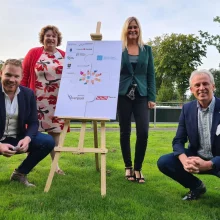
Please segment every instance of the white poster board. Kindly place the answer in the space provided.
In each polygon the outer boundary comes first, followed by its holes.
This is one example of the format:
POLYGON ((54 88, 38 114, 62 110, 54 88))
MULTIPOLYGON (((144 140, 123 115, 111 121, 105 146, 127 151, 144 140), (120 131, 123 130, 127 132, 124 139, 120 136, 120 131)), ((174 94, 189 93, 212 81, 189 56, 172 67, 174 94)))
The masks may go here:
POLYGON ((117 104, 120 72, 122 49, 122 41, 68 41, 67 43, 66 52, 62 75, 56 107, 55 116, 62 117, 95 118, 116 119, 116 114, 117 104))

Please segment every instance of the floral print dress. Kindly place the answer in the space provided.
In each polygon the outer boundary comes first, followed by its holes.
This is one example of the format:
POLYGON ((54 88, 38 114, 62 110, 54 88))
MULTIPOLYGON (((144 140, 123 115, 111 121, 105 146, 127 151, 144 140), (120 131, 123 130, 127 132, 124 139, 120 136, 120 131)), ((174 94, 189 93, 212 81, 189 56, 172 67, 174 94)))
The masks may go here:
POLYGON ((36 92, 37 108, 39 124, 39 131, 45 132, 49 132, 60 133, 62 130, 64 125, 64 121, 53 116, 54 115, 60 83, 63 66, 64 59, 58 51, 53 55, 48 54, 48 53, 44 51, 40 57, 35 66, 36 80, 36 92))

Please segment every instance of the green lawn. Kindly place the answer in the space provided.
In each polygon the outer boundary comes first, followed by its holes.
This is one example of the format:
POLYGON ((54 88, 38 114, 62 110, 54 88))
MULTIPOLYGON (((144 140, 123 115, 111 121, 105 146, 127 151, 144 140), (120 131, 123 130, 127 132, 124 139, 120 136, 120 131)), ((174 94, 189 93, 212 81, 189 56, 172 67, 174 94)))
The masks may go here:
MULTIPOLYGON (((92 219, 96 220, 109 219, 131 219, 140 220, 149 219, 168 220, 172 219, 187 220, 195 220, 220 219, 219 203, 220 195, 219 179, 211 176, 200 176, 208 188, 207 192, 200 200, 191 202, 182 201, 180 197, 188 191, 159 172, 156 165, 157 160, 160 155, 167 153, 171 151, 171 141, 176 131, 156 131, 150 130, 147 153, 143 167, 143 172, 147 180, 146 184, 140 184, 129 182, 124 179, 124 167, 122 160, 119 142, 119 131, 107 131, 107 147, 109 151, 107 155, 107 195, 104 199, 100 195, 100 174, 95 170, 94 155, 90 153, 79 155, 68 153, 62 153, 59 162, 62 169, 66 172, 65 176, 55 175, 50 191, 46 193, 43 192, 44 188, 49 172, 51 161, 49 156, 34 168, 28 179, 36 184, 37 188, 27 188, 15 182, 11 183, 9 180, 10 175, 15 167, 25 158, 24 154, 10 158, 0 157, 1 162, 0 171, 0 219, 66 219, 83 220, 92 219)), ((65 146, 77 145, 79 132, 73 132, 68 134, 65 146)), ((87 131, 85 146, 92 146, 93 134, 87 131)), ((133 132, 131 142, 133 147, 135 142, 135 132, 133 132)))
MULTIPOLYGON (((169 123, 171 124, 166 123, 162 124, 163 123, 156 123, 155 125, 152 123, 149 124, 150 128, 155 128, 153 127, 160 128, 177 128, 178 124, 179 123, 169 123)), ((115 123, 110 122, 106 122, 106 125, 105 123, 106 128, 119 128, 119 126, 118 122, 113 122, 115 123)), ((81 124, 79 123, 71 123, 70 127, 73 128, 81 128, 81 124)), ((87 123, 86 127, 88 128, 92 128, 92 124, 91 123, 87 123)), ((135 128, 135 123, 132 123, 132 128, 135 128)), ((100 123, 98 123, 98 127, 100 127, 100 123)))

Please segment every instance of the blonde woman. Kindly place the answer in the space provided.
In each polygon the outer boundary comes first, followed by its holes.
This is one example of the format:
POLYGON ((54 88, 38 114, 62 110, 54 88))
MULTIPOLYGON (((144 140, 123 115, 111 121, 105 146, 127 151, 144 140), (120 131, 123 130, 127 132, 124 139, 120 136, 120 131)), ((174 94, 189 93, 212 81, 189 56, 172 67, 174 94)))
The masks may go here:
POLYGON ((123 43, 123 48, 122 59, 119 88, 118 107, 118 111, 120 130, 120 141, 123 158, 125 165, 125 176, 128 181, 137 181, 137 183, 145 183, 145 179, 141 171, 147 145, 149 122, 149 109, 154 108, 155 106, 155 101, 156 97, 154 65, 151 47, 144 44, 142 38, 142 32, 140 24, 137 18, 133 17, 129 17, 125 22, 122 30, 121 39, 123 43), (134 162, 134 166, 133 168, 131 157, 130 139, 131 129, 131 116, 133 113, 136 125, 136 140, 134 162))

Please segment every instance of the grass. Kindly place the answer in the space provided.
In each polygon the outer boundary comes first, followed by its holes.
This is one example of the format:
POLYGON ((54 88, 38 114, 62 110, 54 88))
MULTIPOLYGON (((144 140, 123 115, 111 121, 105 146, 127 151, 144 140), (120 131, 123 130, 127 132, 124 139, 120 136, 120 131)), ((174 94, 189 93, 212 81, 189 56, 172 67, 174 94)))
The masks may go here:
MULTIPOLYGON (((95 170, 94 155, 90 153, 81 155, 77 155, 69 153, 62 153, 59 162, 61 168, 66 172, 65 176, 55 175, 50 191, 46 193, 43 192, 44 188, 49 172, 51 161, 49 156, 39 163, 29 175, 29 180, 38 186, 35 188, 27 188, 17 183, 8 181, 13 170, 25 157, 25 155, 18 155, 11 158, 1 157, 0 176, 0 219, 29 219, 33 220, 44 219, 72 219, 76 220, 99 219, 114 220, 131 219, 142 220, 147 219, 170 220, 195 220, 220 219, 219 204, 220 189, 219 184, 219 179, 215 177, 206 175, 200 177, 205 183, 208 189, 207 193, 198 201, 188 202, 181 200, 181 196, 188 191, 184 188, 159 172, 156 165, 157 160, 160 155, 171 152, 171 141, 176 131, 156 131, 150 130, 148 146, 147 152, 143 166, 143 172, 147 180, 146 184, 140 184, 129 182, 124 179, 124 168, 120 148, 118 131, 107 131, 106 140, 109 151, 107 154, 107 195, 104 199, 100 195, 100 174, 95 170)), ((79 132, 72 132, 68 134, 65 142, 65 146, 77 145, 78 142, 79 132)), ((94 135, 90 132, 86 132, 85 147, 91 147, 94 135)), ((135 132, 132 132, 131 145, 134 146, 135 142, 135 132)), ((132 151, 134 154, 134 147, 132 151)))
MULTIPOLYGON (((150 128, 155 128, 153 127, 160 128, 177 128, 178 124, 176 123, 169 123, 171 124, 166 123, 162 124, 163 123, 157 123, 156 122, 155 127, 153 123, 150 123, 150 128)), ((104 125, 106 125, 106 128, 119 128, 119 126, 118 122, 108 122, 104 125)), ((79 123, 71 123, 70 127, 73 128, 81 128, 81 124, 79 123)), ((87 123, 86 127, 88 128, 92 128, 92 124, 91 123, 87 123)), ((132 123, 132 128, 135 128, 135 123, 132 123)), ((98 127, 100 127, 100 123, 98 123, 98 127)))

